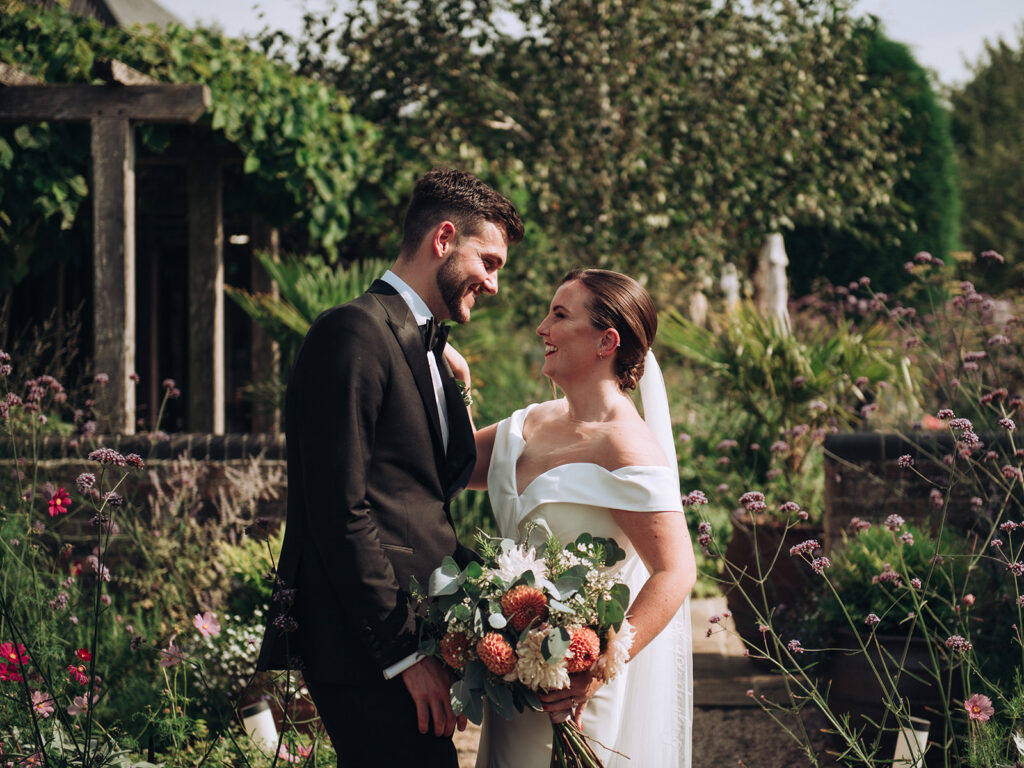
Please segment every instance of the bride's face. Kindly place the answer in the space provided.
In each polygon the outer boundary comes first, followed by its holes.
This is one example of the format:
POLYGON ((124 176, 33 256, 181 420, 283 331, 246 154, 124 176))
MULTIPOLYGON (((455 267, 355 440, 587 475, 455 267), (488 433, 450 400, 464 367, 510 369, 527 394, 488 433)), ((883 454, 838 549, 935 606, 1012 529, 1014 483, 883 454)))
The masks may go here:
POLYGON ((559 286, 553 298, 547 315, 537 329, 545 344, 545 360, 542 370, 543 374, 557 383, 565 381, 582 372, 590 370, 598 361, 602 332, 594 327, 586 307, 586 301, 591 295, 580 281, 573 281, 559 286))

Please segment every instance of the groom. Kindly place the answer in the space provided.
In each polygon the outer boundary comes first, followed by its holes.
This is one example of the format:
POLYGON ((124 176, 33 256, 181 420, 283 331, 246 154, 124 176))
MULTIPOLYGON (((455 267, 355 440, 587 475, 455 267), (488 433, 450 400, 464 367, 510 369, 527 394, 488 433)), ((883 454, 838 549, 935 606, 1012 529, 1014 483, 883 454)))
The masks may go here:
POLYGON ((450 703, 448 674, 435 658, 418 658, 416 614, 408 593, 411 575, 424 585, 446 555, 465 565, 471 554, 457 542, 449 510, 450 500, 465 486, 476 457, 466 404, 441 354, 448 328, 437 321, 467 322, 479 294, 495 294, 509 245, 521 241, 524 227, 512 203, 475 177, 457 170, 434 170, 417 180, 404 222, 402 246, 393 267, 361 297, 323 313, 312 325, 296 357, 289 379, 286 401, 288 512, 276 590, 258 663, 259 669, 302 668, 306 683, 343 766, 430 766, 453 768, 458 764, 451 738, 456 722, 450 703))

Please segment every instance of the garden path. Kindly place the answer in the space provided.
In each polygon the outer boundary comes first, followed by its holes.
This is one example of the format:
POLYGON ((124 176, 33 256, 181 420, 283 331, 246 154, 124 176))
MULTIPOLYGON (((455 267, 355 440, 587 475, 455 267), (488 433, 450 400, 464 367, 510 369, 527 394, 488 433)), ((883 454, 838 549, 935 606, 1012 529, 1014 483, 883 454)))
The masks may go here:
MULTIPOLYGON (((743 645, 732 632, 717 631, 706 637, 710 617, 726 610, 725 597, 691 600, 694 646, 694 691, 693 768, 710 768, 743 766, 747 768, 808 768, 812 763, 793 739, 746 692, 753 689, 755 697, 764 696, 770 700, 786 701, 785 690, 778 676, 768 674, 743 655, 743 645)), ((471 724, 464 733, 455 733, 460 768, 474 768, 480 729, 471 724)), ((828 740, 821 730, 824 724, 816 714, 805 717, 806 728, 812 735, 817 756, 825 756, 828 740)), ((833 768, 832 760, 821 759, 820 768, 833 768)), ((722 622, 730 629, 730 619, 722 622)))

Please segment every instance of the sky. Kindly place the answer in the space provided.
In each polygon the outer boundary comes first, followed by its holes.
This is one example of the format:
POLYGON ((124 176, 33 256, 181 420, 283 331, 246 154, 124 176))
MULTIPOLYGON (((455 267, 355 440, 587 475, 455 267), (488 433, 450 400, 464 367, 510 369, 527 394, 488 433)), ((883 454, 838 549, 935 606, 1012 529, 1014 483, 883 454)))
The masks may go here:
MULTIPOLYGON (((855 7, 858 12, 877 16, 882 22, 890 38, 909 45, 918 62, 936 73, 941 84, 948 86, 962 84, 971 78, 968 62, 975 63, 983 52, 985 40, 994 41, 1001 38, 1016 47, 1024 14, 1024 3, 1019 0, 857 0, 855 7)), ((215 24, 231 35, 258 32, 264 25, 292 32, 299 32, 304 5, 316 11, 327 6, 326 1, 278 0, 157 0, 187 24, 215 24)))

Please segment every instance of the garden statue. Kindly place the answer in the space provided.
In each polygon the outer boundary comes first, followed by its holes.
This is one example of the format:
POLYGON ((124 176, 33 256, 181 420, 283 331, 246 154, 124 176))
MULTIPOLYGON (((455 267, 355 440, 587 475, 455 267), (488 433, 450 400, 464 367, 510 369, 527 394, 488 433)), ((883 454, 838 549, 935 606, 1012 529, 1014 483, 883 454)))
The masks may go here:
POLYGON ((740 284, 738 272, 736 266, 731 263, 726 263, 723 268, 720 280, 720 287, 724 297, 724 304, 726 312, 731 313, 739 306, 740 300, 740 284))
POLYGON ((786 254, 782 234, 772 233, 767 236, 760 254, 755 280, 758 307, 765 316, 777 318, 783 328, 789 329, 788 302, 788 286, 785 268, 788 264, 788 258, 786 254))

